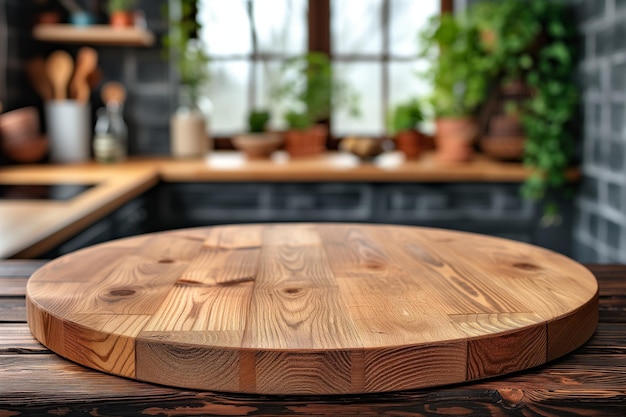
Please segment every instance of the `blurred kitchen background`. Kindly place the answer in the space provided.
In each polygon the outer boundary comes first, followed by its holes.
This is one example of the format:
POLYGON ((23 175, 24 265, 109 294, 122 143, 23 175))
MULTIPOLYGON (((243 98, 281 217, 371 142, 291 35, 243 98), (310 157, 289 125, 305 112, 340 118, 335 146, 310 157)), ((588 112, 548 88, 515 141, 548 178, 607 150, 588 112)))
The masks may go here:
MULTIPOLYGON (((329 206, 349 205, 357 215, 364 205, 377 206, 376 197, 384 194, 396 211, 373 207, 375 221, 458 228, 544 244, 584 262, 626 262, 626 0, 565 0, 568 17, 563 23, 576 34, 571 38, 577 54, 573 72, 580 97, 568 128, 576 141, 572 164, 580 170, 580 180, 573 180, 571 190, 557 191, 558 215, 551 217, 544 201, 534 202, 520 196, 519 185, 496 181, 490 183, 380 184, 340 183, 332 191, 338 200, 329 206)), ((199 0, 193 12, 202 26, 197 33, 204 42, 209 58, 210 81, 203 95, 210 100, 210 127, 215 149, 232 149, 230 138, 248 129, 247 117, 251 110, 268 106, 284 60, 311 50, 332 52, 333 69, 359 94, 360 117, 338 109, 331 114, 329 149, 337 149, 340 137, 384 137, 389 134, 388 115, 396 105, 429 93, 433 86, 420 72, 426 69, 425 59, 419 58, 418 33, 426 26, 429 18, 444 12, 463 13, 476 1, 422 0, 199 0)), ((162 41, 170 31, 172 13, 182 10, 179 0, 138 0, 134 5, 134 24, 154 38, 137 45, 92 45, 98 52, 99 81, 90 99, 95 125, 95 110, 104 104, 96 90, 109 81, 120 82, 126 89, 124 116, 128 129, 128 151, 131 156, 170 156, 170 118, 180 106, 180 73, 174 51, 167 52, 162 41)), ((43 102, 27 76, 27 63, 37 56, 46 57, 60 48, 75 56, 81 43, 36 38, 34 30, 49 16, 64 24, 72 19, 68 2, 45 0, 0 0, 0 100, 5 111, 37 105, 43 118, 43 102)), ((239 184, 242 195, 240 211, 230 209, 229 216, 211 218, 211 222, 256 221, 254 199, 247 200, 245 184, 239 184)), ((105 0, 77 0, 69 3, 90 14, 94 23, 108 24, 108 13, 105 0)), ((306 183, 299 187, 282 184, 279 193, 296 195, 294 204, 307 205, 307 194, 317 193, 315 184, 306 183)), ((182 185, 166 195, 191 204, 203 204, 195 184, 182 185)), ((200 206, 191 209, 179 208, 188 221, 171 227, 207 224, 200 206)), ((285 129, 283 120, 277 116, 270 121, 271 129, 285 129)), ((327 216, 312 220, 343 220, 332 207, 327 216)), ((426 135, 434 133, 434 124, 426 122, 420 126, 426 135)), ((2 165, 15 164, 5 155, 1 156, 2 165)))

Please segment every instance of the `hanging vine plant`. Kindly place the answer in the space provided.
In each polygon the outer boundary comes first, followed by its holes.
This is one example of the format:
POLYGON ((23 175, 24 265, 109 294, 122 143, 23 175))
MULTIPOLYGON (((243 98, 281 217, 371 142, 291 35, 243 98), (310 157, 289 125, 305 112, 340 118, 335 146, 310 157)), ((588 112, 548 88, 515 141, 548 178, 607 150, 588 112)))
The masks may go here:
POLYGON ((539 1, 532 1, 530 7, 544 29, 545 42, 535 55, 534 65, 524 74, 526 82, 535 92, 528 102, 522 119, 527 136, 524 160, 525 164, 535 169, 535 173, 529 177, 523 189, 526 196, 535 199, 545 198, 547 190, 561 187, 567 182, 566 173, 572 163, 575 142, 572 132, 571 124, 578 106, 578 89, 574 78, 576 62, 572 25, 568 25, 564 20, 567 15, 562 4, 539 1))
POLYGON ((575 143, 571 125, 578 107, 578 90, 575 78, 576 67, 575 26, 567 23, 573 20, 568 15, 566 5, 561 2, 540 0, 522 1, 518 0, 486 1, 482 0, 468 10, 470 19, 480 32, 485 64, 501 85, 517 80, 524 82, 532 90, 532 95, 521 108, 522 121, 526 135, 523 163, 533 171, 522 187, 524 197, 536 200, 546 200, 546 215, 556 215, 558 205, 550 200, 551 191, 560 189, 567 184, 567 173, 573 162, 575 143))

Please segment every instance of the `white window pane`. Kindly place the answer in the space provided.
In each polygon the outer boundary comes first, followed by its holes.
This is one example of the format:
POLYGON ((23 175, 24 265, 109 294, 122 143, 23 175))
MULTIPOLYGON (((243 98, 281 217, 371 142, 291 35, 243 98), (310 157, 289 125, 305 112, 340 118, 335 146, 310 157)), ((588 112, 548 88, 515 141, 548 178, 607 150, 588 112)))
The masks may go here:
POLYGON ((425 25, 430 17, 440 13, 440 0, 390 0, 390 53, 393 55, 415 56, 418 52, 418 34, 425 25))
POLYGON ((286 125, 283 119, 284 113, 292 107, 289 103, 278 103, 271 93, 272 89, 278 82, 282 73, 283 61, 259 61, 256 65, 256 75, 255 101, 254 106, 259 109, 268 109, 271 113, 270 128, 276 130, 286 129, 286 125))
POLYGON ((248 92, 250 64, 246 61, 214 61, 210 64, 211 68, 212 78, 208 90, 208 96, 213 104, 213 111, 211 117, 211 130, 214 135, 228 135, 246 130, 246 118, 248 111, 248 92))
MULTIPOLYGON (((388 109, 393 109, 394 106, 412 99, 416 98, 424 102, 426 97, 432 92, 432 85, 422 77, 421 79, 417 73, 424 70, 427 65, 424 61, 416 61, 410 62, 396 62, 390 63, 389 70, 389 102, 388 109)), ((434 127, 430 119, 432 115, 427 103, 425 103, 424 111, 426 112, 426 121, 421 125, 421 129, 426 132, 433 133, 434 127)))
POLYGON ((207 46, 207 51, 212 55, 233 55, 250 54, 252 50, 251 41, 249 20, 245 0, 200 0, 198 3, 198 13, 197 18, 202 26, 200 36, 207 46))
POLYGON ((331 3, 331 33, 332 43, 331 47, 334 54, 354 54, 358 53, 367 54, 380 54, 382 51, 382 37, 381 8, 382 2, 379 0, 333 0, 331 3))
POLYGON ((308 38, 307 27, 307 15, 308 11, 307 0, 254 0, 252 4, 257 35, 258 48, 260 52, 265 53, 300 54, 306 51, 308 38))
POLYGON ((368 63, 357 62, 353 63, 340 63, 333 66, 335 72, 342 80, 346 80, 351 87, 359 93, 360 97, 359 106, 361 115, 357 117, 350 116, 346 111, 341 109, 333 111, 332 133, 336 136, 354 135, 377 136, 384 134, 384 123, 382 114, 381 91, 381 77, 382 67, 380 63, 368 63))
POLYGON ((431 89, 430 83, 418 75, 419 71, 423 71, 425 63, 416 60, 411 62, 391 62, 389 65, 389 99, 392 106, 404 101, 415 98, 425 97, 430 93, 431 89))

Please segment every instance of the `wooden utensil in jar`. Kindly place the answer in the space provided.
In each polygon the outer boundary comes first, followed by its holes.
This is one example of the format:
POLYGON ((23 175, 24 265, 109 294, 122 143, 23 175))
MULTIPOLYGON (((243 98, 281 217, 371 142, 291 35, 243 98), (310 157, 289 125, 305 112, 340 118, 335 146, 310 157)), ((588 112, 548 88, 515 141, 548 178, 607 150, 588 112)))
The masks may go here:
POLYGON ((98 54, 95 49, 88 47, 83 47, 78 50, 76 61, 76 66, 73 77, 70 82, 69 90, 71 98, 75 98, 78 102, 86 103, 89 99, 91 92, 88 77, 96 70, 98 59, 98 54))
POLYGON ((46 62, 46 73, 52 85, 53 91, 53 99, 58 100, 63 100, 67 98, 67 88, 74 69, 74 63, 70 54, 61 50, 56 50, 48 58, 46 62))

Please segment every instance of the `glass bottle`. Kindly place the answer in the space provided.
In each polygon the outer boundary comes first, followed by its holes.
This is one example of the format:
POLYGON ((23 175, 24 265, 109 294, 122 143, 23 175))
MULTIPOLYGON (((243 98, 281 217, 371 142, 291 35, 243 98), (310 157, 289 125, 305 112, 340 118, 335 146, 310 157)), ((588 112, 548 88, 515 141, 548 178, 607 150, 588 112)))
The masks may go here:
POLYGON ((110 122, 110 131, 117 140, 117 162, 125 160, 128 154, 128 129, 123 117, 123 105, 111 99, 106 105, 106 109, 110 122))
POLYGON ((94 157, 97 162, 104 163, 116 163, 125 160, 127 156, 127 128, 123 118, 121 105, 114 101, 110 101, 105 108, 98 108, 93 145, 94 157))
POLYGON ((117 140, 112 133, 110 128, 111 124, 109 118, 107 110, 104 108, 99 108, 96 114, 97 118, 95 128, 93 143, 93 151, 95 160, 100 163, 114 163, 117 159, 117 140))

